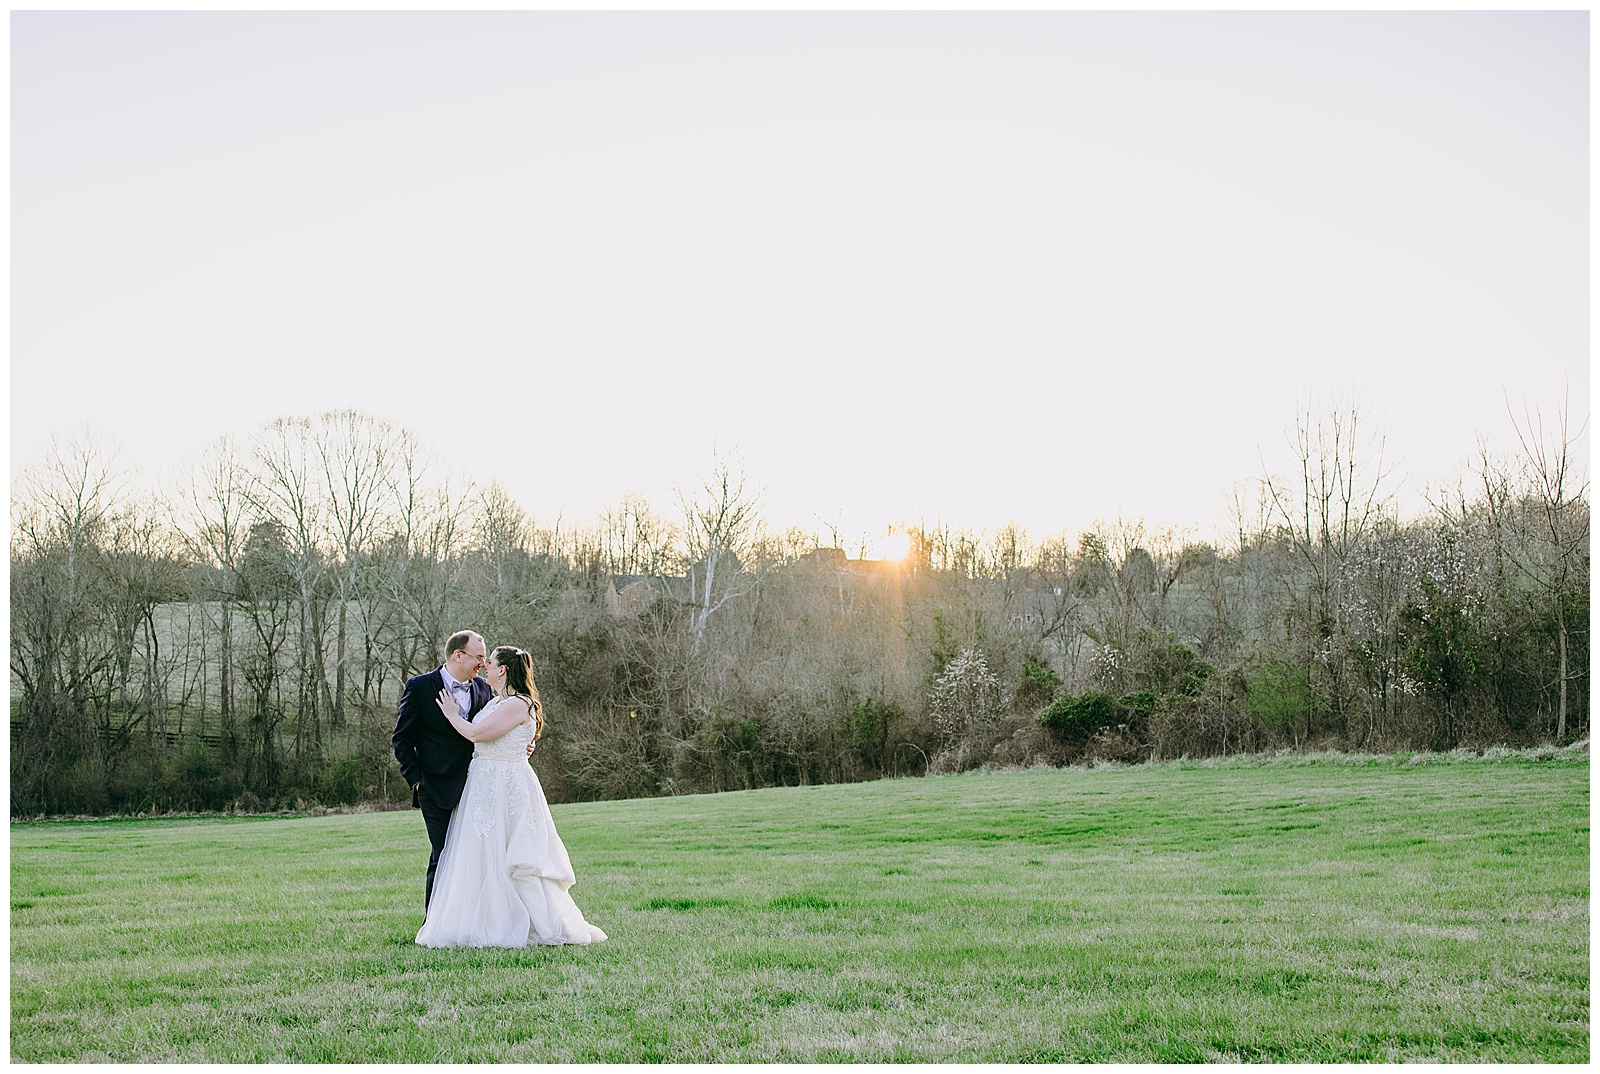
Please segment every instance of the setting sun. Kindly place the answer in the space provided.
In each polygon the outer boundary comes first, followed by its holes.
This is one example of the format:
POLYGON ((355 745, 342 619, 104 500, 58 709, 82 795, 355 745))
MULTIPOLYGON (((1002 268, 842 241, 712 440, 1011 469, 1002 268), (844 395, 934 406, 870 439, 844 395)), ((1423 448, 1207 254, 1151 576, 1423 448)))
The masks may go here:
POLYGON ((903 559, 910 553, 910 536, 905 533, 890 533, 879 541, 873 549, 871 558, 882 560, 898 560, 903 559))

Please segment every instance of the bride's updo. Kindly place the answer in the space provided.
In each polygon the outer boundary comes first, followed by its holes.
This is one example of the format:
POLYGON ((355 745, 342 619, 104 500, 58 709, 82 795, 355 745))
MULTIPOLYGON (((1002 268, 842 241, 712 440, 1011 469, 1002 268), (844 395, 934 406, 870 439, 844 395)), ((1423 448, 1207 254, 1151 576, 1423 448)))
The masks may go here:
POLYGON ((502 645, 495 648, 492 655, 495 662, 506 671, 506 692, 528 699, 535 721, 537 735, 542 733, 544 722, 538 691, 533 679, 533 664, 531 654, 515 646, 502 645))

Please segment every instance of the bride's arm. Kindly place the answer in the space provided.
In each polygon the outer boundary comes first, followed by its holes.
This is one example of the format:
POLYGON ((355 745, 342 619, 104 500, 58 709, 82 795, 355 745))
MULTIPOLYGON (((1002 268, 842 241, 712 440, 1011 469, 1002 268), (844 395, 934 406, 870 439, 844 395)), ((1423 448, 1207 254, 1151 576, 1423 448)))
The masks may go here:
POLYGON ((438 700, 440 710, 456 731, 469 741, 480 742, 498 738, 528 719, 527 703, 519 697, 512 698, 498 705, 493 712, 478 722, 470 722, 461 717, 457 703, 447 690, 441 690, 438 700))

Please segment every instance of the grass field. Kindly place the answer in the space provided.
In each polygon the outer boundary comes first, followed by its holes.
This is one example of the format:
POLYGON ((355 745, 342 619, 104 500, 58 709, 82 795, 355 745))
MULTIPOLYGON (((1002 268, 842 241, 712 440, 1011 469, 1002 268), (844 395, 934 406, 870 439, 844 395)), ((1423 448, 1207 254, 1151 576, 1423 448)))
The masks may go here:
POLYGON ((11 839, 11 1058, 26 1061, 932 1061, 1445 1060, 1586 1062, 1589 1058, 1589 765, 1586 751, 1461 762, 1442 757, 1156 765, 1110 770, 1038 770, 555 807, 579 878, 572 894, 612 940, 589 949, 427 951, 415 946, 427 843, 416 812, 266 819, 202 819, 13 824, 11 839))

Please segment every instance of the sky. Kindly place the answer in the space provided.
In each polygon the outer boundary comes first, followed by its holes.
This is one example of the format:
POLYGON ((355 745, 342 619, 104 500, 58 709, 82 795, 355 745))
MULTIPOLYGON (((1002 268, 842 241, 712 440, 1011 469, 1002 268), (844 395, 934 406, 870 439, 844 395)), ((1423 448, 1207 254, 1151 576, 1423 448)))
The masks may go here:
POLYGON ((1381 430, 1407 507, 1461 470, 1480 438, 1502 452, 1516 446, 1507 404, 1589 413, 1588 13, 38 13, 11 15, 11 466, 13 478, 57 438, 88 428, 151 480, 176 472, 207 441, 288 415, 352 407, 414 430, 454 468, 502 484, 540 521, 589 519, 630 491, 665 511, 710 468, 714 450, 741 457, 771 524, 866 537, 920 518, 991 530, 1011 521, 1041 537, 1115 516, 1222 530, 1233 486, 1285 462, 1285 433, 1302 401, 1357 400, 1381 430))

